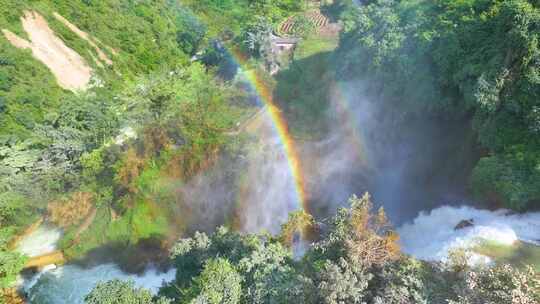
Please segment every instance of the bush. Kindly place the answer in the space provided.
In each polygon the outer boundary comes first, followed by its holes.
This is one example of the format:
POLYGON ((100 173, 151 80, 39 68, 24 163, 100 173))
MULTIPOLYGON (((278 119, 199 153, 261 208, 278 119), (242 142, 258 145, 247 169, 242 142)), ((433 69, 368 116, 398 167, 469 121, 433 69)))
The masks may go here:
POLYGON ((66 228, 71 226, 77 224, 87 216, 93 207, 93 194, 86 192, 74 192, 69 199, 59 200, 49 203, 48 208, 48 214, 51 221, 55 224, 61 227, 66 228))
POLYGON ((504 265, 491 268, 468 271, 465 282, 455 289, 458 295, 456 300, 450 300, 448 304, 459 304, 463 303, 472 304, 497 303, 520 304, 532 304, 539 303, 540 299, 540 282, 531 267, 522 272, 508 265, 504 265))
POLYGON ((124 282, 119 280, 111 280, 113 281, 99 283, 85 298, 84 300, 86 304, 104 304, 108 303, 123 304, 168 304, 172 302, 164 298, 160 298, 154 299, 149 291, 141 288, 135 288, 133 281, 124 282))

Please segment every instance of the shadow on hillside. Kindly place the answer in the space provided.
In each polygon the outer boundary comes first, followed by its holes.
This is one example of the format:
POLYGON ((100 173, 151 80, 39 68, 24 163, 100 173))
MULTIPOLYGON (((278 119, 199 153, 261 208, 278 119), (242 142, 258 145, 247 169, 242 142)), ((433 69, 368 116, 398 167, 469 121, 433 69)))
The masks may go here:
POLYGON ((274 99, 284 114, 289 125, 291 131, 295 136, 305 138, 322 137, 328 130, 327 124, 328 120, 326 116, 328 111, 328 98, 330 91, 330 86, 333 79, 333 72, 329 65, 332 52, 319 53, 299 60, 293 61, 287 68, 279 72, 275 77, 277 84, 274 93, 274 99))

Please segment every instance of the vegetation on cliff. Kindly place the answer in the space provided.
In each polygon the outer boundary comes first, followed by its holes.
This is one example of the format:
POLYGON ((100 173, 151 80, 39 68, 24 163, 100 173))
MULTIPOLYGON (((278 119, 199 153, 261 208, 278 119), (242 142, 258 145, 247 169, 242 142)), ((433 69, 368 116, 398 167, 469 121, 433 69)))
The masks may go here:
POLYGON ((407 118, 416 115, 433 115, 446 119, 462 116, 471 117, 479 142, 486 150, 471 175, 471 186, 480 197, 500 201, 506 207, 521 211, 537 206, 540 199, 540 140, 539 132, 540 114, 540 80, 539 76, 540 48, 538 41, 540 30, 540 9, 537 2, 523 0, 501 1, 482 0, 468 1, 373 1, 363 6, 352 5, 352 1, 335 1, 332 12, 337 12, 343 19, 344 27, 339 48, 336 53, 337 74, 344 80, 360 79, 369 87, 368 91, 383 102, 391 103, 407 118))
POLYGON ((87 90, 75 92, 62 89, 46 66, 34 58, 29 50, 18 49, 0 34, 0 291, 12 285, 27 259, 9 248, 14 236, 43 214, 66 231, 59 245, 68 258, 79 258, 104 245, 125 249, 156 238, 161 249, 172 244, 171 237, 186 236, 172 246, 169 261, 179 270, 175 280, 163 287, 157 297, 126 282, 114 281, 100 284, 85 298, 88 303, 378 303, 537 303, 540 299, 537 275, 532 269, 519 270, 502 264, 486 269, 469 268, 458 253, 449 264, 424 263, 402 254, 383 210, 374 213, 369 196, 351 198, 350 209, 340 209, 330 221, 316 224, 306 212, 293 215, 280 236, 242 234, 223 227, 212 233, 192 233, 197 225, 186 220, 191 208, 175 190, 197 174, 225 162, 219 155, 236 153, 241 139, 227 133, 253 111, 253 92, 224 74, 225 68, 237 68, 223 44, 251 55, 249 63, 254 68, 273 66, 277 60, 283 69, 275 76, 275 97, 294 135, 306 139, 321 137, 329 128, 326 118, 329 94, 334 84, 361 81, 367 92, 400 116, 396 129, 412 117, 471 122, 483 155, 469 175, 473 192, 483 199, 495 200, 503 206, 522 212, 537 207, 540 200, 540 6, 539 1, 514 0, 362 1, 336 0, 321 9, 344 27, 340 35, 323 37, 306 29, 292 58, 276 58, 269 44, 273 28, 289 17, 304 11, 308 1, 286 0, 185 0, 139 0, 14 1, 0 0, 0 27, 28 39, 20 19, 26 10, 41 14, 62 42, 81 56, 95 73, 87 90), (67 19, 93 38, 84 39, 55 14, 67 19), (103 55, 112 61, 108 65, 95 59, 103 55), (300 242, 313 237, 311 247, 300 242))

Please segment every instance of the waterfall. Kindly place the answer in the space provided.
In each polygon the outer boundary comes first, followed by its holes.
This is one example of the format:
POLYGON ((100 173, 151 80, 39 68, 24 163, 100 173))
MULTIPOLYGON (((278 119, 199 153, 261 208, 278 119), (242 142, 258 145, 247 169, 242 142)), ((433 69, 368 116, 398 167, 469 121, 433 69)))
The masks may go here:
MULTIPOLYGON (((488 211, 465 206, 459 207, 442 206, 429 212, 421 212, 419 216, 410 223, 405 224, 398 228, 398 232, 401 238, 402 251, 420 259, 436 261, 443 261, 447 259, 449 250, 460 248, 470 249, 478 245, 483 241, 492 241, 504 245, 512 245, 518 240, 540 246, 540 213, 513 214, 507 210, 488 211), (455 229, 459 221, 472 219, 473 226, 460 229, 455 229)), ((472 262, 480 261, 489 262, 489 258, 473 253, 472 262)))
POLYGON ((34 231, 22 238, 17 245, 16 250, 17 251, 30 257, 34 257, 50 253, 56 250, 56 245, 62 235, 62 231, 59 229, 46 224, 42 224, 34 231))

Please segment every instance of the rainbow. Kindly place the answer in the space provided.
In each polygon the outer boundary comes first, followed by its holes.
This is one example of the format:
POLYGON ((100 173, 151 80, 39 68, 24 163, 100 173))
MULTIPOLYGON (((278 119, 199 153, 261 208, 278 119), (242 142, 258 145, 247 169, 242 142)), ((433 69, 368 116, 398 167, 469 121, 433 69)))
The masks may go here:
POLYGON ((332 88, 332 96, 331 101, 336 107, 337 113, 340 117, 339 121, 343 122, 343 128, 348 135, 347 139, 354 152, 363 166, 367 168, 369 163, 368 155, 364 148, 365 146, 365 141, 358 128, 360 124, 353 114, 355 112, 351 109, 354 107, 350 104, 350 99, 342 92, 347 92, 347 91, 340 82, 334 82, 332 88))
POLYGON ((254 69, 250 69, 246 68, 248 59, 242 52, 236 49, 233 49, 228 51, 242 70, 252 87, 256 92, 262 102, 264 103, 267 114, 268 113, 283 146, 289 169, 293 177, 294 183, 295 194, 299 205, 305 212, 309 212, 309 210, 306 198, 305 181, 298 152, 296 148, 295 142, 289 131, 287 123, 279 108, 275 105, 271 88, 265 82, 259 73, 254 69))

